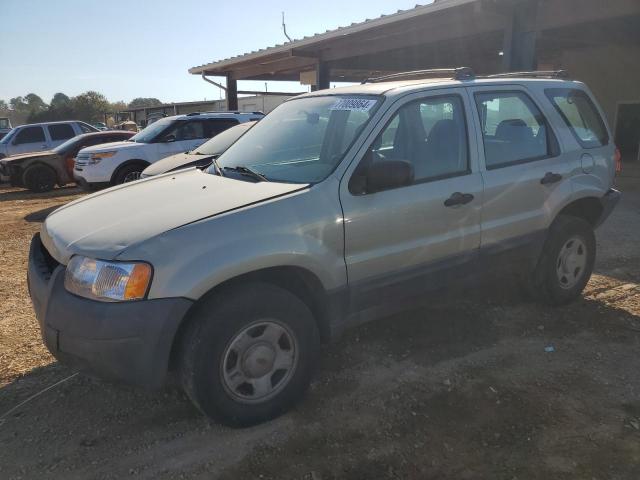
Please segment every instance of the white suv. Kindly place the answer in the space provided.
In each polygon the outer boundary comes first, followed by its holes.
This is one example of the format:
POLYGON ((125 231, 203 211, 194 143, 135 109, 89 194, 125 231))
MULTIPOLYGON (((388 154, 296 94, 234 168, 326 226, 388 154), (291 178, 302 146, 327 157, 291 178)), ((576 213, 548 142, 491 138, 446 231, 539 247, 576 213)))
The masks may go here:
POLYGON ((4 136, 0 141, 0 158, 18 154, 52 150, 69 139, 81 134, 99 131, 95 127, 80 121, 65 121, 61 122, 52 122, 24 125, 15 127, 4 136))
POLYGON ((127 141, 105 144, 81 150, 76 159, 74 170, 74 177, 77 183, 87 189, 119 184, 138 179, 142 171, 151 164, 168 156, 193 150, 210 138, 237 124, 260 119, 265 115, 260 112, 213 112, 211 113, 194 113, 164 118, 153 123, 127 141))

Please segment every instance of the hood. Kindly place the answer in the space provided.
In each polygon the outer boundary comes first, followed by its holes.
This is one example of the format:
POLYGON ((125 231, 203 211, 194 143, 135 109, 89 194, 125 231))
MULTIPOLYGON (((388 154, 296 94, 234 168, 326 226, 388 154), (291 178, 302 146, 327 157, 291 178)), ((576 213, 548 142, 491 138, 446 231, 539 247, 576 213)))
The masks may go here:
POLYGON ((180 153, 165 158, 155 162, 146 168, 143 172, 143 176, 153 176, 165 173, 177 167, 202 159, 210 158, 212 156, 207 156, 184 153, 180 153))
POLYGON ((21 161, 42 157, 54 156, 58 155, 53 151, 37 151, 39 152, 34 152, 12 155, 4 158, 2 161, 4 163, 14 162, 18 163, 21 161))
POLYGON ((116 149, 117 150, 121 150, 133 148, 138 148, 147 145, 147 144, 128 141, 117 141, 119 142, 114 142, 96 145, 96 146, 87 147, 81 150, 82 153, 93 153, 109 151, 116 149))
POLYGON ((167 231, 195 221, 261 202, 305 188, 309 185, 268 182, 252 183, 208 174, 196 169, 158 176, 118 186, 81 198, 58 209, 48 216, 42 227, 41 234, 42 240, 51 255, 64 265, 74 253, 107 260, 113 259, 126 248, 167 231))

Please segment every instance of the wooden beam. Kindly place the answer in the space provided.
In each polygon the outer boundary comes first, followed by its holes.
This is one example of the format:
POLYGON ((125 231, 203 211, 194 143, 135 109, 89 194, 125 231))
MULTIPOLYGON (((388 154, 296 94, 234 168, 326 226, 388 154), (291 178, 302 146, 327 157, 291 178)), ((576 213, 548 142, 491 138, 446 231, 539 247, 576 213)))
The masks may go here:
POLYGON ((227 110, 232 111, 238 110, 238 96, 237 83, 236 79, 231 78, 231 76, 227 74, 227 89, 226 93, 227 105, 227 110))

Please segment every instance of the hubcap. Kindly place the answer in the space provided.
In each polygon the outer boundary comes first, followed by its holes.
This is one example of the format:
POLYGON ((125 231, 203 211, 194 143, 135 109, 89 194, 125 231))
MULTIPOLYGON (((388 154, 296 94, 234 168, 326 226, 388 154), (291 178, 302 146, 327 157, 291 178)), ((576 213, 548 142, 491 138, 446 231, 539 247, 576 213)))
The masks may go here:
POLYGON ((557 276, 561 287, 565 289, 573 288, 582 278, 585 272, 587 263, 587 248, 585 243, 581 237, 571 237, 564 245, 560 251, 556 264, 557 276))
POLYGON ((256 403, 263 402, 273 397, 287 385, 297 366, 298 356, 297 344, 294 335, 286 326, 274 320, 265 320, 254 323, 237 334, 229 343, 223 354, 223 361, 221 365, 221 375, 224 388, 235 400, 245 403, 256 403))
POLYGON ((124 183, 134 181, 140 178, 141 174, 141 172, 137 171, 133 172, 131 172, 127 174, 124 178, 123 184, 124 183))

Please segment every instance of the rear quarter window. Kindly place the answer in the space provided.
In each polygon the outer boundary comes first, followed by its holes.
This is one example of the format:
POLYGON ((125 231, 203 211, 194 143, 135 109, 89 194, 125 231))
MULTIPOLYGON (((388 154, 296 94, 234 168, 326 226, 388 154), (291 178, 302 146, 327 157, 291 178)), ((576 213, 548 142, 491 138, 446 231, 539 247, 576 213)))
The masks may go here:
POLYGON ((582 148, 595 148, 607 145, 609 142, 609 136, 604 122, 597 108, 589 96, 582 90, 565 88, 567 89, 550 89, 544 90, 547 96, 573 134, 576 139, 582 148))

